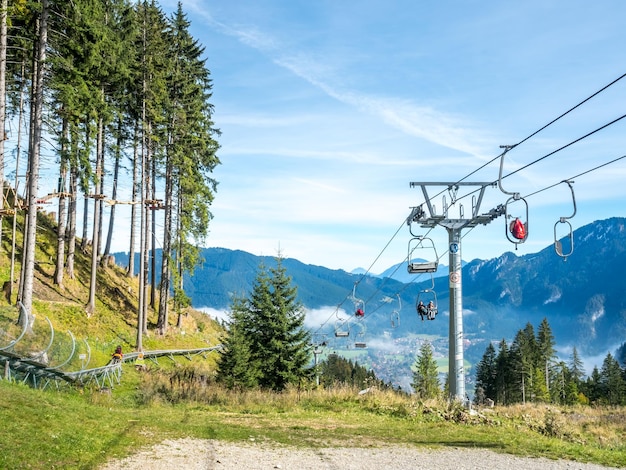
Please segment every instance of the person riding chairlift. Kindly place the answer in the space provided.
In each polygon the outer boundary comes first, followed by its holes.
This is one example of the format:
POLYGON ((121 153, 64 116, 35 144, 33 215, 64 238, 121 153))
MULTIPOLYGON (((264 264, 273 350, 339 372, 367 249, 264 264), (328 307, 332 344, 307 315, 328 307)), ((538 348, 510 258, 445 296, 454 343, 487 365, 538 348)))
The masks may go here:
POLYGON ((428 311, 426 307, 423 302, 423 301, 420 300, 417 307, 417 311, 420 316, 421 320, 424 321, 424 316, 428 316, 428 311))
POLYGON ((358 308, 355 313, 355 316, 359 317, 363 317, 364 315, 364 311, 362 310, 364 309, 358 308))
POLYGON ((520 240, 524 240, 526 237, 526 228, 523 222, 519 218, 515 218, 509 225, 509 229, 511 233, 516 239, 520 240))
POLYGON ((428 304, 426 308, 427 308, 428 316, 427 315, 428 320, 434 320, 436 315, 437 315, 437 310, 435 306, 433 301, 431 300, 428 304))

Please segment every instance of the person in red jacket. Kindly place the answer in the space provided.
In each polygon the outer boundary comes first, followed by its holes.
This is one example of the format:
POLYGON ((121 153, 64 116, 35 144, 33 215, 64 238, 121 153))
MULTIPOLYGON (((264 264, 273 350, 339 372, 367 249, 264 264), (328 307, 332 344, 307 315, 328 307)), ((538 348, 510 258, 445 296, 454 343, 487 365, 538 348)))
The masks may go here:
POLYGON ((515 218, 511 223, 509 227, 510 232, 516 239, 520 240, 524 240, 526 237, 526 228, 523 222, 519 218, 515 218))

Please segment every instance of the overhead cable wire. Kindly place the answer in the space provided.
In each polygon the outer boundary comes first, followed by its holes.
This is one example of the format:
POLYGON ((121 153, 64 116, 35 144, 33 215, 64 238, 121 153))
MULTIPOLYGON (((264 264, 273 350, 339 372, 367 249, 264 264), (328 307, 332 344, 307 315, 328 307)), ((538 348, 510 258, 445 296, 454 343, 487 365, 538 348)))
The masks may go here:
MULTIPOLYGON (((595 167, 580 173, 574 176, 565 179, 571 181, 592 172, 614 163, 618 161, 626 158, 626 155, 623 155, 612 160, 604 163, 595 167)), ((564 180, 558 182, 533 192, 523 197, 528 198, 542 192, 557 186, 561 184, 564 180)))
MULTIPOLYGON (((617 118, 576 139, 523 166, 503 176, 502 180, 545 159, 575 144, 616 123, 625 118, 626 114, 617 118)), ((507 148, 498 158, 502 157, 503 154, 507 152, 512 148, 529 139, 576 108, 602 91, 602 89, 585 100, 553 120, 518 143, 513 146, 507 146, 507 148)), ((367 275, 389 245, 400 231, 405 222, 404 221, 392 237, 387 243, 367 270, 355 284, 356 286, 367 275)), ((364 303, 366 304, 378 294, 382 287, 380 286, 376 290, 364 303)), ((478 191, 483 188, 479 188, 464 195, 457 198, 458 201, 478 191)), ((347 295, 343 302, 339 304, 338 309, 349 297, 347 295)), ((490 185, 496 184, 498 180, 494 180, 490 185)), ((614 83, 626 75, 626 74, 613 82, 614 83)), ((603 90, 610 86, 608 84, 603 90)), ((438 194, 441 194, 445 191, 443 190, 438 194)), ((614 161, 621 159, 620 157, 614 161)))
MULTIPOLYGON (((457 183, 462 182, 471 176, 500 158, 510 150, 517 147, 535 136, 606 90, 621 80, 626 77, 626 72, 564 112, 524 138, 515 144, 507 146, 506 150, 457 181, 457 183)), ((604 129, 614 124, 624 118, 626 114, 586 134, 518 169, 501 177, 503 179, 513 175, 539 162, 604 129)), ((355 283, 355 286, 359 284, 370 271, 401 230, 406 221, 404 219, 401 225, 377 256, 366 271, 360 277, 355 283)), ((339 303, 335 310, 327 320, 321 324, 317 331, 327 324, 338 312, 339 308, 352 296, 348 294, 343 301, 339 303)), ((626 155, 570 178, 573 179, 583 175, 607 165, 613 163, 626 157, 626 155)), ((376 290, 364 303, 365 304, 372 300, 379 291, 382 286, 379 286, 376 290)), ((455 199, 458 201, 478 191, 478 189, 455 199)), ((537 193, 555 186, 556 184, 531 194, 528 197, 537 193)), ((433 197, 437 197, 446 191, 442 190, 433 197)), ((401 262, 392 275, 399 269, 401 262)), ((496 180, 489 185, 496 184, 498 180, 496 180)), ((408 287, 404 287, 401 292, 408 287)), ((445 256, 444 252, 441 256, 445 256)))
MULTIPOLYGON (((621 116, 599 127, 554 150, 515 170, 501 177, 501 179, 505 179, 531 166, 544 160, 569 147, 618 122, 626 117, 626 114, 621 116)), ((487 186, 486 185, 467 193, 461 196, 457 197, 456 202, 478 192, 487 186)), ((490 186, 497 184, 499 180, 495 180, 488 184, 490 186)))
POLYGON ((555 154, 574 144, 579 142, 592 135, 608 127, 625 118, 626 114, 621 116, 586 134, 551 152, 513 171, 502 177, 502 179, 515 174, 555 154))
MULTIPOLYGON (((546 124, 530 134, 515 144, 508 146, 506 150, 487 162, 477 168, 456 182, 458 183, 462 182, 471 176, 489 165, 503 156, 503 154, 527 141, 552 125, 570 113, 575 110, 601 93, 621 80, 626 77, 626 72, 612 81, 583 100, 546 124)), ((442 194, 446 190, 442 190, 433 197, 437 197, 442 194)))

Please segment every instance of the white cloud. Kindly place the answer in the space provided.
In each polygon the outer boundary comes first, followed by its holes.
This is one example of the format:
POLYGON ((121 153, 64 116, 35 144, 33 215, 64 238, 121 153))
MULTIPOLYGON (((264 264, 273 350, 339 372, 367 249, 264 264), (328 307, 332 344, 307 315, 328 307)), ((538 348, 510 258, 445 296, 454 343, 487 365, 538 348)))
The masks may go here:
POLYGON ((208 315, 212 318, 218 321, 228 321, 230 311, 226 310, 215 309, 210 307, 200 307, 196 309, 208 315))

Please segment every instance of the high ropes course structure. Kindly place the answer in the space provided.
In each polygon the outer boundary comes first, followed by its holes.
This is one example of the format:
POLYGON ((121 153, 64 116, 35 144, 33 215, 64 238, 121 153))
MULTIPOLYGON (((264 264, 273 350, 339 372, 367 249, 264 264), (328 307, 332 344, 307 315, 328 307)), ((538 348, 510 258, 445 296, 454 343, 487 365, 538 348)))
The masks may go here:
POLYGON ((49 387, 58 389, 63 385, 85 386, 94 383, 98 388, 113 387, 121 382, 122 364, 126 362, 137 362, 141 359, 158 363, 158 358, 165 357, 175 361, 177 357, 183 357, 189 360, 198 355, 205 357, 209 353, 222 348, 221 344, 211 347, 191 349, 160 350, 126 353, 118 360, 113 359, 103 366, 89 368, 91 357, 91 350, 87 341, 78 342, 71 332, 62 333, 56 332, 47 318, 45 322, 35 321, 34 316, 28 314, 21 302, 15 319, 15 309, 0 308, 0 379, 25 383, 35 388, 45 389, 49 387))

